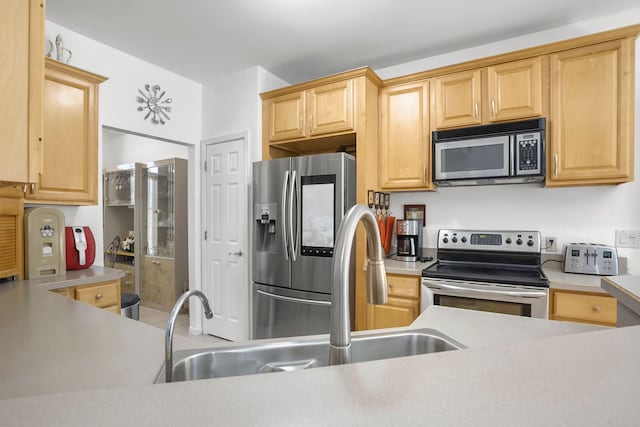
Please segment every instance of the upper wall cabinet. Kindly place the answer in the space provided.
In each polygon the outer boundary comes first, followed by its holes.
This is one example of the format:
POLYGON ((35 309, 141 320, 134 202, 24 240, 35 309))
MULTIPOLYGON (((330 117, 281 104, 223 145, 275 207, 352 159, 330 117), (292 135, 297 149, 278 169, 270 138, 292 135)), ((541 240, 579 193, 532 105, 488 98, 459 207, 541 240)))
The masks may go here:
POLYGON ((551 74, 551 96, 550 113, 551 127, 549 140, 547 186, 586 185, 620 183, 633 180, 633 164, 634 88, 633 79, 635 38, 627 38, 559 52, 550 56, 551 74))
POLYGON ((451 74, 432 79, 431 98, 432 128, 436 129, 472 125, 539 116, 543 114, 544 71, 546 67, 546 57, 534 57, 451 74))
POLYGON ((348 80, 324 85, 306 90, 273 98, 266 101, 264 106, 268 125, 268 139, 272 142, 312 137, 341 132, 353 131, 353 85, 351 80, 348 80))
POLYGON ((44 101, 44 141, 42 149, 42 172, 37 183, 30 186, 25 195, 26 202, 37 203, 79 205, 92 205, 97 203, 98 157, 98 86, 105 78, 47 58, 45 66, 44 101))
POLYGON ((431 178, 431 148, 429 134, 428 81, 390 86, 383 88, 380 92, 380 140, 379 171, 380 187, 387 190, 421 190, 433 189, 431 178))
POLYGON ((40 168, 40 144, 42 140, 42 106, 44 63, 43 53, 44 49, 44 0, 3 0, 0 18, 0 39, 2 63, 0 67, 0 91, 2 98, 0 109, 0 182, 24 183, 36 181, 40 168))

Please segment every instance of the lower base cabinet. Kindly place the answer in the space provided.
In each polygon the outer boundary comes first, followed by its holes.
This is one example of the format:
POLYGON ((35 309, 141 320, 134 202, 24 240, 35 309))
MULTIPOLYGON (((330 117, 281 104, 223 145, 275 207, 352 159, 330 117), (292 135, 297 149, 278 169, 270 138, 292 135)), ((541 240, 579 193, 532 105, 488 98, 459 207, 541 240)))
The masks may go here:
POLYGON ((368 305, 367 322, 367 329, 377 329, 408 326, 417 318, 420 313, 420 276, 414 276, 391 274, 387 274, 388 296, 388 300, 387 304, 381 305, 368 305))
POLYGON ((121 314, 121 284, 119 279, 113 281, 101 282, 88 285, 55 289, 52 291, 73 299, 80 301, 117 314, 121 314))
POLYGON ((599 293, 585 292, 554 289, 550 289, 549 308, 549 319, 554 320, 561 320, 615 327, 617 323, 617 302, 615 298, 610 296, 599 293))

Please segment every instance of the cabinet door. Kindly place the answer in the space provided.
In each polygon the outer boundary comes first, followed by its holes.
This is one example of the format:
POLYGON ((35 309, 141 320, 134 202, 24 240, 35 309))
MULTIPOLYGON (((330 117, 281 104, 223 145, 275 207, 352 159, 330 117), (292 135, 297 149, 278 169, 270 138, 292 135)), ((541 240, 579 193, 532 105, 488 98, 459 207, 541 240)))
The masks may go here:
POLYGON ((431 93, 431 116, 433 129, 452 127, 472 125, 481 123, 481 69, 451 74, 433 79, 431 93))
POLYGON ((633 119, 634 103, 633 82, 634 68, 633 55, 633 39, 623 39, 560 52, 550 56, 551 78, 550 144, 548 162, 547 185, 582 185, 626 182, 633 180, 633 119))
POLYGON ((308 100, 307 109, 307 118, 308 122, 309 136, 315 136, 339 132, 351 131, 354 129, 353 120, 353 87, 352 80, 344 81, 325 85, 314 88, 307 91, 308 100))
POLYGON ((0 181, 15 182, 35 182, 40 168, 39 150, 42 139, 42 85, 44 70, 44 0, 7 0, 2 3, 2 14, 0 14, 0 44, 2 48, 2 65, 0 69, 0 90, 2 97, 0 104, 0 150, 0 181))
POLYGON ((105 79, 55 61, 46 60, 44 92, 44 134, 45 138, 42 150, 42 172, 38 183, 26 196, 29 202, 85 205, 90 204, 97 204, 98 154, 98 83, 105 79))
POLYGON ((369 305, 368 329, 376 329, 398 327, 408 326, 415 320, 419 313, 419 302, 415 300, 389 297, 387 304, 381 305, 369 305))
POLYGON ((539 116, 542 115, 543 83, 543 62, 546 58, 538 57, 524 60, 510 62, 492 66, 487 68, 487 121, 500 121, 539 116))
POLYGON ((23 277, 23 232, 24 228, 23 217, 23 200, 19 198, 8 198, 0 197, 0 279, 13 276, 23 277))
POLYGON ((383 89, 380 94, 380 154, 379 173, 381 189, 432 189, 430 168, 431 148, 428 123, 428 82, 421 82, 388 87, 383 89))
POLYGON ((175 276, 175 262, 173 259, 157 257, 143 256, 142 259, 141 276, 141 299, 144 305, 154 308, 166 311, 170 311, 174 305, 179 295, 176 291, 175 276))
POLYGON ((264 102, 263 108, 266 109, 266 115, 268 121, 269 137, 269 141, 278 141, 301 138, 305 137, 305 92, 296 92, 271 99, 264 102))

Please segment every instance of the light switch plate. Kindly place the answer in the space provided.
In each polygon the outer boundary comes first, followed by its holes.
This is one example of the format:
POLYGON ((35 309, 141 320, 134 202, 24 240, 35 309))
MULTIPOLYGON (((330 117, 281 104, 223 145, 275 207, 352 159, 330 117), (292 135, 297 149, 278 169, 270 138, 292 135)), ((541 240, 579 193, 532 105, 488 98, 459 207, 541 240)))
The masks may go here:
POLYGON ((621 248, 640 248, 640 231, 634 230, 615 230, 615 237, 616 247, 621 248))

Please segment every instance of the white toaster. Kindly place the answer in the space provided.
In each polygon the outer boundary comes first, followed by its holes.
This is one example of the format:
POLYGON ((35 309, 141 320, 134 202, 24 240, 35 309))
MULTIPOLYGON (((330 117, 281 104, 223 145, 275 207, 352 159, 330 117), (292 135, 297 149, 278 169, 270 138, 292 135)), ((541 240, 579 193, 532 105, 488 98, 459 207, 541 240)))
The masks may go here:
POLYGON ((618 258, 616 248, 600 244, 584 243, 572 243, 565 246, 565 255, 564 272, 569 273, 589 274, 598 275, 618 275, 618 258))

